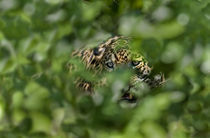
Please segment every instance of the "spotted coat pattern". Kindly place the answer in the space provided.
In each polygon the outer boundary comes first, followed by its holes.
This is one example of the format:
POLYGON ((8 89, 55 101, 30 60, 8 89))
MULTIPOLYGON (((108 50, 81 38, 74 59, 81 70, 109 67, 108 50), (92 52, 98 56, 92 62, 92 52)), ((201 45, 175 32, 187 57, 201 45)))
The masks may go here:
MULTIPOLYGON (((122 36, 116 36, 109 39, 97 47, 93 48, 82 49, 75 51, 71 54, 71 57, 78 57, 81 59, 85 66, 87 70, 94 70, 96 74, 100 74, 102 72, 108 72, 112 71, 120 65, 125 64, 123 65, 127 65, 134 70, 135 70, 135 74, 131 78, 128 90, 124 91, 124 92, 121 98, 129 101, 133 101, 136 97, 129 93, 129 90, 133 87, 135 87, 136 83, 143 82, 147 84, 148 84, 148 86, 152 88, 160 86, 165 80, 164 79, 164 75, 160 73, 154 77, 151 77, 150 75, 152 68, 148 66, 148 62, 145 59, 141 54, 133 54, 133 53, 130 48, 129 43, 130 39, 126 37, 122 36)), ((82 90, 90 93, 94 93, 94 88, 96 84, 83 80, 79 78, 75 81, 76 86, 82 90)), ((104 80, 103 78, 102 85, 106 83, 105 78, 104 80)), ((72 66, 69 66, 70 70, 72 70, 72 66)), ((101 83, 97 83, 97 85, 101 85, 101 84, 101 83)))

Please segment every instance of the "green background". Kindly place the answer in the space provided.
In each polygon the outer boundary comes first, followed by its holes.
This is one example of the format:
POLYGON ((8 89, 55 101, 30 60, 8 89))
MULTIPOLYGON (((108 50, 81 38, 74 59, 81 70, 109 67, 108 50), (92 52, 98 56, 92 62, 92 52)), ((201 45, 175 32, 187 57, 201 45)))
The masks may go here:
POLYGON ((143 138, 186 138, 190 137, 199 138, 210 138, 210 21, 210 0, 0 0, 0 138, 43 138, 47 137, 58 138, 143 138), (109 79, 108 86, 101 88, 97 88, 96 93, 93 97, 86 96, 75 89, 73 82, 78 75, 93 80, 98 79, 91 76, 92 72, 86 72, 82 66, 71 75, 65 67, 69 60, 72 50, 84 47, 93 47, 115 35, 124 35, 132 38, 131 46, 137 51, 142 53, 153 67, 154 73, 163 72, 166 78, 166 82, 163 87, 151 91, 145 90, 137 91, 140 96, 138 103, 134 108, 132 104, 117 104, 116 98, 120 91, 126 84, 130 71, 121 69, 104 75, 109 79))

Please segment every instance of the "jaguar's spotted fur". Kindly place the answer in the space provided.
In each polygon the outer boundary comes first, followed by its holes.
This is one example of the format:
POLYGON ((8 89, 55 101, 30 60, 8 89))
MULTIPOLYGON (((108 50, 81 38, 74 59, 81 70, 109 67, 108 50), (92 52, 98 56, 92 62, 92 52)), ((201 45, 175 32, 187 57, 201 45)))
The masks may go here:
MULTIPOLYGON (((122 95, 122 99, 131 100, 131 101, 135 99, 133 95, 129 93, 129 90, 134 87, 136 83, 143 82, 147 83, 151 88, 152 88, 156 87, 160 85, 164 82, 164 78, 163 74, 160 74, 155 77, 151 77, 150 75, 151 71, 151 67, 149 67, 147 62, 143 56, 132 52, 129 46, 129 43, 130 39, 126 37, 120 36, 116 36, 109 39, 105 42, 101 44, 97 47, 91 49, 91 48, 87 49, 83 49, 73 52, 72 56, 76 57, 80 57, 83 62, 88 70, 94 70, 96 74, 98 74, 104 71, 111 71, 115 69, 119 65, 123 64, 128 66, 135 70, 135 74, 131 79, 128 90, 124 90, 124 94, 122 95)), ((81 88, 82 90, 87 91, 91 93, 93 93, 95 84, 96 85, 100 85, 98 83, 96 84, 83 80, 79 78, 76 82, 77 87, 81 88)), ((105 85, 105 81, 103 81, 103 82, 105 85)))

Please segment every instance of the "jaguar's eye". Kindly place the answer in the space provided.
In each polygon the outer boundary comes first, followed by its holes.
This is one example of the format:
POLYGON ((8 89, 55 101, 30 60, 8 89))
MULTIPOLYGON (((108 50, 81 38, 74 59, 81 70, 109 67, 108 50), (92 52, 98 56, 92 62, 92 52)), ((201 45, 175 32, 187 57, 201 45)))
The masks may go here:
POLYGON ((136 66, 140 64, 140 61, 133 61, 130 63, 134 66, 136 66))
POLYGON ((112 68, 114 68, 114 63, 112 62, 108 62, 106 63, 107 67, 112 68))

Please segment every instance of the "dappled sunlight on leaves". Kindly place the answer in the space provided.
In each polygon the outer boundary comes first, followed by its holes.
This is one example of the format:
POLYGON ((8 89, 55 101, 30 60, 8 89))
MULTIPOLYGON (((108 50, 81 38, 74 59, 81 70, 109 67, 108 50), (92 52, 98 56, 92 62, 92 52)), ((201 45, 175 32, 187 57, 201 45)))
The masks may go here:
MULTIPOLYGON (((210 58, 210 24, 210 0, 202 0, 177 1, 171 0, 109 0, 105 1, 91 0, 0 0, 0 7, 0 131, 0 138, 26 137, 34 138, 38 137, 45 138, 132 138, 185 138, 189 137, 196 138, 206 138, 210 137, 210 58), (110 37, 116 35, 123 35, 130 38, 131 52, 141 53, 146 58, 153 69, 152 75, 161 72, 165 75, 166 80, 163 86, 152 90, 144 83, 140 83, 130 91, 137 96, 138 100, 134 103, 119 100, 123 88, 128 88, 129 78, 135 73, 123 65, 112 72, 105 72, 97 74, 95 70, 87 70, 81 60, 71 56, 72 51, 82 48, 94 48, 110 37), (106 85, 97 87, 93 94, 83 92, 75 86, 75 82, 79 77, 94 83, 106 79, 106 85), (75 68, 71 73, 70 68, 75 68)), ((119 43, 119 47, 123 44, 119 43)))

